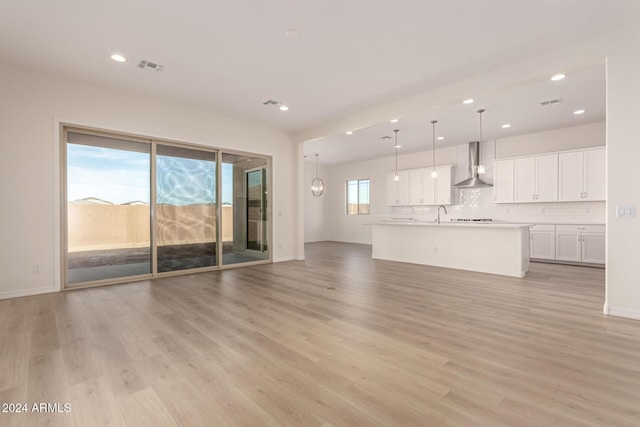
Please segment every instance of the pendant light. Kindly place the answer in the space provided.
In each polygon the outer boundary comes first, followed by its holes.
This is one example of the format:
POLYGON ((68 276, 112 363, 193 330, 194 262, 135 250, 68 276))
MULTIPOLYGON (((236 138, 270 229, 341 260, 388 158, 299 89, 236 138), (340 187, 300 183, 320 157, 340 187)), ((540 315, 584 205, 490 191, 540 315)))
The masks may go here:
MULTIPOLYGON (((481 158, 479 155, 477 170, 477 174, 481 175, 486 173, 486 169, 485 165, 481 163, 481 158)), ((480 119, 480 135, 479 146, 481 146, 482 142, 482 115, 485 111, 485 109, 479 109, 477 112, 479 113, 480 119)))
POLYGON ((394 181, 399 181, 398 168, 398 148, 400 147, 397 140, 398 136, 399 129, 394 129, 395 135, 395 170, 394 181))
POLYGON ((318 158, 319 154, 315 154, 316 160, 316 175, 311 184, 311 191, 314 197, 320 197, 323 193, 324 189, 324 185, 323 181, 318 175, 318 158))
POLYGON ((435 154, 436 134, 435 130, 435 126, 437 122, 436 120, 431 121, 431 122, 433 130, 432 141, 432 164, 433 168, 431 173, 431 177, 435 180, 438 176, 438 174, 436 169, 435 154))

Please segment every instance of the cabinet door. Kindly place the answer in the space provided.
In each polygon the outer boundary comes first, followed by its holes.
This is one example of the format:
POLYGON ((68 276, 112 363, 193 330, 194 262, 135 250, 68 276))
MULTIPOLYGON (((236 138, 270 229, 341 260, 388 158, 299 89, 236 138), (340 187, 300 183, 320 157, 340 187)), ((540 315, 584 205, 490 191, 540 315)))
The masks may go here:
POLYGON ((530 258, 554 260, 556 259, 556 235, 555 231, 536 232, 532 231, 530 234, 530 258))
POLYGON ((423 196, 423 189, 422 170, 418 169, 414 170, 408 170, 408 205, 421 205, 425 204, 423 196))
POLYGON ((599 149, 595 150, 589 150, 584 152, 584 200, 603 201, 606 199, 606 153, 605 149, 599 149))
POLYGON ((600 233, 582 232, 582 262, 604 264, 605 262, 606 244, 605 233, 600 233))
MULTIPOLYGON (((452 200, 452 170, 450 166, 444 167, 437 167, 436 169, 438 176, 435 183, 436 192, 435 205, 450 205, 452 200)), ((428 171, 429 175, 432 172, 428 171)))
POLYGON ((581 261, 582 246, 581 237, 582 233, 569 231, 556 231, 556 259, 559 260, 579 262, 581 261))
POLYGON ((398 171, 399 178, 398 185, 397 197, 399 202, 398 205, 405 206, 409 205, 409 178, 408 180, 409 175, 408 171, 398 171))
POLYGON ((535 185, 535 166, 536 162, 534 157, 517 159, 516 158, 514 165, 515 186, 514 195, 514 201, 518 203, 529 202, 535 201, 536 186, 535 185))
POLYGON ((398 193, 398 189, 399 181, 394 181, 394 173, 388 173, 386 182, 387 200, 387 206, 398 206, 399 204, 398 193))
POLYGON ((422 182, 424 205, 436 205, 436 182, 431 176, 432 169, 422 169, 422 182))
POLYGON ((558 155, 559 175, 559 201, 579 201, 583 200, 583 182, 584 178, 583 157, 583 152, 571 152, 569 153, 562 153, 558 155))
POLYGON ((514 203, 514 160, 506 160, 504 161, 498 161, 494 163, 494 185, 493 189, 494 193, 494 203, 514 203))
POLYGON ((535 202, 558 202, 558 154, 551 154, 553 155, 537 156, 536 159, 536 191, 535 202))

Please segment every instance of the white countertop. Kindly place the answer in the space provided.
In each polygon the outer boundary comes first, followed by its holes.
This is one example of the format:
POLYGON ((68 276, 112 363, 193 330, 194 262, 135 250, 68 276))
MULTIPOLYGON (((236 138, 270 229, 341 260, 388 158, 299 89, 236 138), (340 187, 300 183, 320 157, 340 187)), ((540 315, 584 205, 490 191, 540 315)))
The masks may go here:
POLYGON ((431 221, 403 220, 382 220, 371 225, 415 226, 420 227, 454 227, 458 228, 462 227, 473 228, 500 228, 505 229, 527 228, 534 224, 517 224, 498 222, 459 222, 443 221, 439 224, 435 222, 431 221))

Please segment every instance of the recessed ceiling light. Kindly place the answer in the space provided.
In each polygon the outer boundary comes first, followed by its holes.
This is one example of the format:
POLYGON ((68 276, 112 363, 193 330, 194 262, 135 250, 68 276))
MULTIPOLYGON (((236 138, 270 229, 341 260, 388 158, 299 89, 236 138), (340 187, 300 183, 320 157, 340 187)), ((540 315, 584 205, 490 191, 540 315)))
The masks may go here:
POLYGON ((400 120, 397 118, 393 118, 395 119, 391 119, 390 122, 392 123, 396 123, 400 120))
POLYGON ((297 38, 300 34, 300 33, 298 30, 294 29, 288 29, 285 33, 286 37, 289 38, 293 39, 297 38))
POLYGON ((510 128, 511 126, 511 124, 503 124, 501 127, 504 129, 510 128))
POLYGON ((579 109, 581 110, 577 110, 572 113, 575 115, 580 115, 585 113, 585 110, 579 109))
POLYGON ((467 99, 463 101, 463 104, 470 104, 474 102, 475 100, 471 98, 469 99, 467 99))
POLYGON ((401 148, 401 145, 395 145, 395 148, 399 148, 397 149, 401 148))
POLYGON ((566 75, 564 74, 557 74, 551 77, 552 82, 553 81, 558 81, 562 80, 566 78, 566 75))
POLYGON ((289 109, 289 107, 285 105, 282 105, 278 108, 282 111, 288 111, 289 109))
POLYGON ((354 133, 351 131, 346 131, 345 134, 347 135, 351 135, 354 133))
POLYGON ((111 54, 110 57, 111 59, 117 62, 121 62, 122 63, 127 61, 127 60, 123 55, 114 53, 115 54, 111 54))
POLYGON ((445 139, 445 137, 441 136, 437 137, 436 139, 440 141, 445 139))

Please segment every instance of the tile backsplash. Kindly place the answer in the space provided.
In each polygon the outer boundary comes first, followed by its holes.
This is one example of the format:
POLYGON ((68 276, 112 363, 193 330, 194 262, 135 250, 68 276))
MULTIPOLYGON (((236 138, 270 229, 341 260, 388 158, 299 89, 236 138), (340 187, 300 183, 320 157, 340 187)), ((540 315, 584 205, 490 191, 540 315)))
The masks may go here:
MULTIPOLYGON (((543 223, 604 224, 606 217, 605 201, 595 202, 567 202, 545 203, 507 204, 497 204, 493 202, 493 191, 491 187, 473 189, 459 189, 455 190, 454 204, 447 206, 448 215, 441 214, 441 218, 445 221, 458 218, 490 218, 494 220, 519 223, 543 223)), ((413 218, 419 220, 429 221, 435 219, 437 207, 433 206, 416 206, 412 207, 391 207, 391 217, 413 218)))

